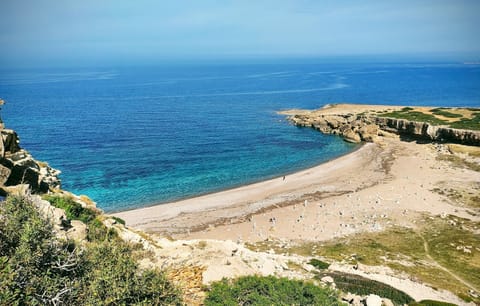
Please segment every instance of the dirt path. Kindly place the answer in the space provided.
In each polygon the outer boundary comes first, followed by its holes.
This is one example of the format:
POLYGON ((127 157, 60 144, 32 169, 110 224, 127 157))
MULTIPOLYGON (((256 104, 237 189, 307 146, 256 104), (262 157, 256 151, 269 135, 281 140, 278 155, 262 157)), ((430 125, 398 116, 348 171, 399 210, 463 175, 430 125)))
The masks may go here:
POLYGON ((421 233, 417 233, 421 238, 423 240, 423 244, 426 256, 435 266, 451 275, 454 278, 472 290, 476 292, 480 291, 474 286, 470 283, 466 281, 451 271, 440 264, 430 255, 428 243, 421 233))

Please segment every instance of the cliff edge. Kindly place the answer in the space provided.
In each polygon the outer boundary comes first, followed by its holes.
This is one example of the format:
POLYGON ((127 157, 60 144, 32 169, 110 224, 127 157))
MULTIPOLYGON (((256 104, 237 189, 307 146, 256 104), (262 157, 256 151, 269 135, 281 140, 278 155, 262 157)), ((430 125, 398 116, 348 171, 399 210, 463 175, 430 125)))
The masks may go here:
POLYGON ((4 196, 16 188, 16 186, 28 184, 33 193, 45 193, 52 189, 59 189, 61 185, 59 177, 60 171, 52 168, 46 163, 35 160, 29 152, 23 149, 19 145, 20 141, 16 132, 10 129, 5 129, 2 122, 0 124, 0 195, 4 196))
POLYGON ((312 111, 293 110, 281 113, 288 115, 289 120, 298 126, 311 127, 324 133, 340 135, 348 142, 358 143, 362 141, 369 142, 375 142, 378 136, 390 136, 394 134, 410 138, 431 141, 456 143, 475 146, 480 146, 480 108, 438 108, 387 106, 380 106, 339 104, 337 105, 328 105, 321 109, 312 111))

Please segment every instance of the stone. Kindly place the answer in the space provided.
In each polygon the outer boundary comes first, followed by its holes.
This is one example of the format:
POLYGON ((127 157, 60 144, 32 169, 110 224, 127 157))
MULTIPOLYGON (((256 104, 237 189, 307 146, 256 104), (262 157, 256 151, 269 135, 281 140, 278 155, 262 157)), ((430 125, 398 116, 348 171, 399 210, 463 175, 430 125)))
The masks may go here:
POLYGON ((361 127, 358 132, 360 136, 363 141, 372 142, 373 142, 376 140, 378 133, 379 128, 378 127, 376 124, 369 124, 361 127))
POLYGON ((11 169, 0 164, 0 186, 5 184, 5 183, 8 179, 11 173, 11 169))
POLYGON ((67 237, 71 239, 79 241, 83 241, 86 239, 87 235, 87 226, 82 222, 78 220, 72 220, 70 224, 71 224, 71 228, 67 231, 67 237))
POLYGON ((7 152, 14 153, 18 152, 20 149, 19 143, 19 139, 15 131, 14 131, 10 129, 2 129, 1 132, 2 139, 3 141, 4 151, 5 155, 7 152))
POLYGON ((347 123, 347 121, 344 117, 335 115, 330 115, 324 117, 327 123, 332 129, 336 129, 343 125, 347 123))
POLYGON ((328 276, 325 276, 321 278, 321 281, 328 284, 334 283, 334 279, 332 277, 328 276))
POLYGON ((0 129, 0 188, 6 191, 10 187, 22 184, 28 184, 33 193, 44 193, 48 192, 50 188, 60 188, 60 180, 58 176, 61 172, 48 166, 47 164, 36 161, 27 151, 22 149, 19 145, 19 139, 16 133, 12 130, 4 129, 0 129))
POLYGON ((390 299, 384 298, 382 300, 382 305, 385 306, 395 306, 393 302, 390 299))
POLYGON ((365 300, 365 305, 368 306, 382 306, 382 300, 379 296, 374 294, 370 294, 365 300))
POLYGON ((361 141, 361 139, 359 135, 352 130, 350 130, 343 134, 343 136, 345 141, 353 143, 360 143, 361 141))

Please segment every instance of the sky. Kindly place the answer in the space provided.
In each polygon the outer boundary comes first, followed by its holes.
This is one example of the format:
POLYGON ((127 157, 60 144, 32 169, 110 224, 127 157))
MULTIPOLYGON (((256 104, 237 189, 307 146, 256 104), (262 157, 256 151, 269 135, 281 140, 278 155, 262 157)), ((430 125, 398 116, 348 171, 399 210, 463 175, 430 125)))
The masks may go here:
POLYGON ((54 63, 76 64, 127 63, 152 63, 177 60, 263 58, 308 58, 338 56, 378 56, 382 55, 407 56, 435 54, 467 57, 478 60, 480 56, 480 17, 480 0, 381 0, 375 1, 265 0, 228 0, 220 1, 208 0, 158 1, 150 0, 0 0, 0 66, 47 65, 54 63))

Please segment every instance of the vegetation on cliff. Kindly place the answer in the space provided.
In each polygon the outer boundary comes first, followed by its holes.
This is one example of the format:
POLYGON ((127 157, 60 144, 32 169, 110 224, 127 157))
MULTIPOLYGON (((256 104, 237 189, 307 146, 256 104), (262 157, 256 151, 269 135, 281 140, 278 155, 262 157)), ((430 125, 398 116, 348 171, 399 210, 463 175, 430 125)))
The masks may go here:
POLYGON ((73 241, 61 240, 55 236, 51 222, 40 215, 31 199, 27 197, 19 197, 9 196, 6 201, 0 203, 0 304, 5 305, 19 304, 88 305, 181 305, 182 303, 179 290, 168 281, 163 272, 155 270, 140 270, 136 260, 134 247, 126 243, 93 219, 88 224, 89 231, 94 231, 98 235, 89 235, 89 241, 81 245, 73 241))
POLYGON ((336 294, 333 290, 319 287, 311 283, 302 281, 292 280, 285 278, 278 278, 271 276, 266 277, 254 276, 245 276, 232 281, 225 279, 219 282, 214 283, 205 301, 205 305, 209 306, 220 305, 329 305, 341 305, 336 294))
POLYGON ((480 130, 480 108, 431 108, 433 109, 404 107, 401 110, 382 113, 377 116, 381 117, 394 118, 420 122, 424 122, 436 125, 445 125, 457 129, 480 130))

